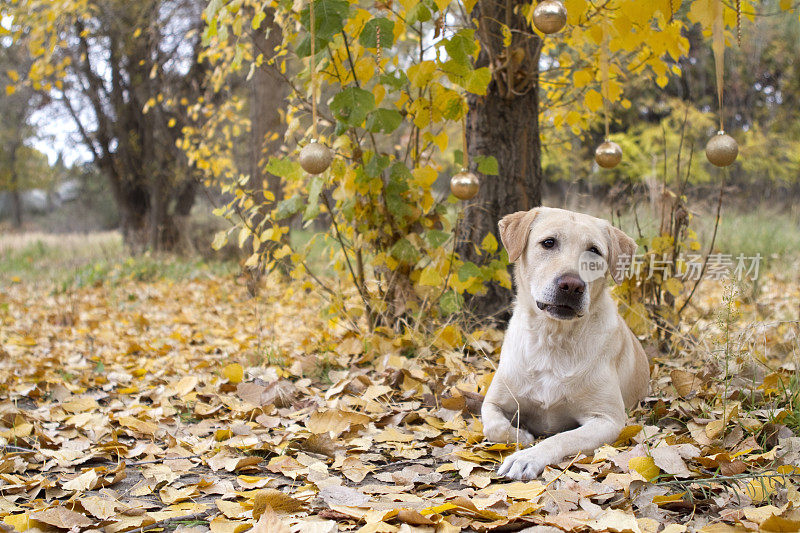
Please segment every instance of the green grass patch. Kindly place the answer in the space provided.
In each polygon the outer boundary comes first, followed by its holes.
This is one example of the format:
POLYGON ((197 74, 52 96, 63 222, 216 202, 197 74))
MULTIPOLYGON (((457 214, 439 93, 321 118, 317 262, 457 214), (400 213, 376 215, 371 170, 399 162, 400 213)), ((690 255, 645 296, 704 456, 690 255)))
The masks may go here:
POLYGON ((222 261, 206 260, 198 256, 187 257, 145 254, 134 256, 127 255, 118 232, 62 235, 48 234, 23 234, 0 237, 0 281, 7 283, 49 283, 62 292, 72 288, 118 283, 129 280, 148 282, 163 279, 178 280, 197 279, 203 277, 229 275, 238 271, 240 266, 234 261, 222 261))

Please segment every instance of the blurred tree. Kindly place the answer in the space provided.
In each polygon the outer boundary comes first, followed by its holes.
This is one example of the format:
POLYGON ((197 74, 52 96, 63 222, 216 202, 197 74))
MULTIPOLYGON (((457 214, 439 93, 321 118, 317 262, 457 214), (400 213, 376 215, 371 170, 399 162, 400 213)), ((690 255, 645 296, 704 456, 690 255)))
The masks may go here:
POLYGON ((200 0, 145 0, 134 2, 118 0, 72 0, 58 3, 47 0, 29 0, 2 4, 2 14, 16 41, 25 43, 32 56, 32 68, 21 84, 52 98, 55 105, 62 106, 75 123, 80 139, 109 181, 119 211, 124 241, 132 251, 173 249, 180 244, 186 220, 194 201, 197 185, 193 171, 176 143, 187 120, 187 114, 179 109, 201 97, 204 77, 203 65, 198 59, 204 2, 200 0))
MULTIPOLYGON (((688 169, 690 184, 702 185, 694 189, 702 196, 706 189, 703 185, 719 179, 719 171, 706 161, 703 151, 706 141, 716 129, 717 100, 714 61, 710 43, 701 23, 686 25, 683 31, 688 43, 688 51, 675 62, 682 75, 670 78, 663 90, 655 92, 649 80, 631 76, 620 79, 628 105, 613 107, 611 131, 615 141, 622 145, 624 154, 623 163, 613 171, 603 170, 581 163, 591 160, 593 151, 604 135, 600 121, 585 130, 555 132, 548 128, 544 157, 545 178, 550 182, 589 183, 593 191, 601 193, 615 183, 657 179, 674 186, 678 175, 677 154, 680 146, 686 149, 680 179, 686 179, 688 169), (694 147, 691 169, 687 167, 690 146, 694 147)), ((795 58, 800 54, 800 25, 795 12, 782 10, 783 1, 766 0, 743 8, 741 46, 737 42, 734 30, 728 36, 730 47, 725 54, 725 128, 739 140, 741 157, 728 171, 727 183, 761 195, 796 186, 800 172, 800 71, 795 58), (770 158, 758 157, 769 152, 770 158)), ((688 9, 685 5, 680 16, 688 9)))
POLYGON ((44 155, 24 144, 35 135, 35 130, 29 123, 32 113, 44 103, 45 98, 29 87, 22 87, 18 90, 16 83, 20 78, 25 76, 30 68, 30 59, 18 43, 11 42, 0 45, 0 70, 7 76, 5 94, 0 100, 0 115, 3 119, 0 128, 0 189, 10 193, 13 225, 18 228, 22 226, 23 218, 23 210, 21 194, 23 190, 43 185, 48 173, 42 171, 42 157, 46 168, 47 160, 44 155))

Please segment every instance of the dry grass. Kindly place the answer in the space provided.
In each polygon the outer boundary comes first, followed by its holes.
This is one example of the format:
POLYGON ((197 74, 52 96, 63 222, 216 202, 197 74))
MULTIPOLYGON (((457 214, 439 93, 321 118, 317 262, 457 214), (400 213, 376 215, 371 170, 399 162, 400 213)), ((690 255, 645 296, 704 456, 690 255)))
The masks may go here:
POLYGON ((122 261, 126 255, 119 232, 102 232, 83 234, 55 234, 32 232, 0 235, 0 279, 51 281, 62 280, 65 276, 89 265, 101 262, 122 261))

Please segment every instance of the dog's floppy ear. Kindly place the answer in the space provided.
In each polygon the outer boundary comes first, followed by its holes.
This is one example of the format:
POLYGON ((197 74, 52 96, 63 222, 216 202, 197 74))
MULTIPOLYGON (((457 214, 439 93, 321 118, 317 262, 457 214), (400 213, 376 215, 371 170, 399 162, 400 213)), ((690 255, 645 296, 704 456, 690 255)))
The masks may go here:
POLYGON ((522 254, 526 246, 530 230, 531 224, 539 212, 536 208, 529 211, 520 211, 507 215, 500 220, 498 224, 501 240, 508 253, 510 262, 515 262, 522 254))
POLYGON ((625 272, 629 269, 632 264, 637 248, 636 242, 624 232, 609 223, 607 229, 609 243, 608 266, 610 272, 613 280, 617 283, 621 283, 625 276, 625 272))

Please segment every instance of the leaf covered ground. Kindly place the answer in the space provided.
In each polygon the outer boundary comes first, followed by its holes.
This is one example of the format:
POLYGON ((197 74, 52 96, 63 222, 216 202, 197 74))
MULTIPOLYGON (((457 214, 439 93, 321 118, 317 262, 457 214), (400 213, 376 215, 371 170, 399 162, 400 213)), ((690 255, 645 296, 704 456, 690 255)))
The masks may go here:
POLYGON ((508 531, 538 526, 535 531, 800 531, 798 363, 800 280, 794 268, 763 276, 757 293, 735 294, 721 285, 707 285, 696 298, 677 349, 668 355, 651 350, 653 390, 615 443, 548 468, 539 480, 512 483, 493 474, 498 464, 515 447, 484 442, 478 412, 502 343, 502 331, 482 330, 463 335, 452 326, 430 334, 376 332, 365 339, 336 328, 319 316, 322 302, 312 290, 270 279, 254 299, 249 296, 242 279, 209 275, 186 281, 117 279, 87 287, 56 290, 43 282, 21 281, 0 284, 0 497, 0 526, 22 530, 101 530, 111 532, 153 529, 240 532, 255 526, 257 531, 508 531))

